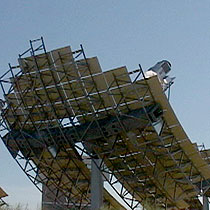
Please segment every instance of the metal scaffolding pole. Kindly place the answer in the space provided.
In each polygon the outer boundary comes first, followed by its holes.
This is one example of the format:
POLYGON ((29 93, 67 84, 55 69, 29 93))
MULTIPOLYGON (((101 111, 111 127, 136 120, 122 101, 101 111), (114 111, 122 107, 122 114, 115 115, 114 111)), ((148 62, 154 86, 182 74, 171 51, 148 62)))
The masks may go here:
POLYGON ((23 53, 19 55, 18 65, 13 66, 9 64, 9 70, 0 77, 0 87, 4 100, 0 102, 2 106, 0 123, 2 140, 15 160, 29 178, 43 194, 43 206, 50 210, 60 209, 99 210, 103 203, 116 209, 125 209, 103 186, 102 176, 118 196, 133 210, 141 208, 141 204, 148 200, 153 207, 183 209, 190 208, 208 209, 208 199, 204 196, 203 208, 199 198, 202 189, 205 196, 210 194, 209 162, 210 152, 206 151, 207 155, 199 152, 195 145, 191 143, 176 117, 163 91, 163 85, 157 76, 146 77, 140 65, 138 70, 128 71, 126 66, 103 72, 98 61, 97 57, 87 58, 81 45, 80 49, 73 52, 69 46, 47 52, 42 38, 30 41, 30 48, 23 53), (87 162, 85 161, 91 159, 92 173, 87 162), (40 183, 44 184, 46 189, 41 190, 40 183))
POLYGON ((91 161, 91 210, 98 210, 102 207, 103 203, 103 179, 101 171, 100 172, 99 167, 101 163, 101 159, 95 159, 91 161))

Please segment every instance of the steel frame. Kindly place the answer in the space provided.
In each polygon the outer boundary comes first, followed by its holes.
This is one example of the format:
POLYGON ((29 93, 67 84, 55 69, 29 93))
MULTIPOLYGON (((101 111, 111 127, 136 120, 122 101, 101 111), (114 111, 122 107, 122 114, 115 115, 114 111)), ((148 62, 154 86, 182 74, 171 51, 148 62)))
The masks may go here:
POLYGON ((1 197, 0 200, 0 207, 5 206, 3 205, 7 205, 7 204, 1 197))
MULTIPOLYGON (((26 105, 24 100, 27 95, 31 91, 30 87, 25 89, 19 96, 19 106, 15 109, 8 104, 6 110, 10 109, 13 115, 16 119, 14 124, 18 127, 14 130, 5 117, 6 113, 3 110, 2 115, 1 124, 3 133, 2 138, 6 146, 15 160, 28 177, 37 188, 42 192, 42 187, 40 183, 45 185, 54 197, 54 204, 63 208, 90 209, 90 171, 85 167, 83 153, 79 153, 74 147, 74 142, 68 140, 62 130, 63 124, 61 119, 57 117, 56 112, 53 106, 55 104, 50 99, 43 80, 40 78, 43 88, 54 113, 54 119, 48 119, 49 126, 46 129, 49 138, 46 143, 46 139, 42 138, 41 128, 35 124, 30 113, 36 108, 35 105, 30 108, 26 105), (21 124, 17 116, 16 112, 19 107, 23 107, 29 113, 26 118, 23 124, 21 124), (54 122, 55 118, 59 125, 59 137, 55 138, 51 133, 50 126, 50 122, 54 122), (25 127, 30 120, 31 124, 31 129, 38 133, 39 138, 38 140, 28 133, 26 132, 25 127), (52 144, 59 149, 55 157, 51 152, 50 148, 46 146, 52 144), (65 147, 55 140, 59 138, 63 139, 60 141, 65 142, 65 147), (30 137, 40 149, 34 148, 34 143, 30 143, 33 141, 27 141, 30 137), (61 196, 66 198, 66 202, 60 201, 61 196), (10 141, 5 141, 5 133, 7 133, 7 137, 10 141), (10 143, 11 141, 14 148, 10 147, 10 143), (20 139, 24 139, 24 143, 20 141, 20 139), (17 130, 20 131, 16 136, 17 130)), ((22 76, 23 70, 18 66, 12 67, 9 63, 9 69, 1 78, 0 82, 4 96, 5 97, 11 93, 13 93, 18 86, 18 81, 15 79, 22 76), (13 73, 15 69, 17 73, 13 73), (10 84, 9 89, 7 84, 10 84)), ((33 68, 36 68, 37 74, 42 75, 37 61, 40 52, 44 54, 48 58, 43 39, 43 38, 30 41, 30 48, 20 55, 19 56, 19 60, 29 52, 34 60, 34 64, 33 68), (39 43, 34 49, 34 43, 36 44, 39 43)), ((81 55, 83 50, 81 45, 81 49, 73 52, 74 57, 69 65, 74 65, 75 67, 84 66, 84 61, 81 60, 81 55)), ((73 127, 75 127, 75 117, 71 117, 66 108, 69 119, 69 123, 73 127)), ((34 79, 29 68, 29 71, 25 73, 28 75, 27 82, 34 79)), ((109 196, 104 198, 104 203, 107 205, 112 206, 109 196)), ((61 56, 59 54, 59 60, 63 69, 63 72, 67 75, 61 56)), ((60 96, 65 108, 70 105, 60 96)), ((41 103, 39 105, 44 112, 45 105, 41 103)), ((54 80, 55 86, 59 94, 60 90, 54 80)), ((75 96, 76 105, 80 108, 80 106, 75 96)), ((68 80, 69 89, 72 90, 71 84, 68 80)), ((54 79, 53 69, 50 73, 54 79)), ((49 66, 55 65, 55 60, 52 65, 48 62, 49 66)), ((83 113, 82 117, 86 115, 83 113)), ((37 91, 34 92, 38 95, 37 91)))
MULTIPOLYGON (((149 123, 147 128, 143 131, 142 130, 139 134, 146 140, 142 132, 146 132, 148 128, 149 132, 155 134, 156 138, 156 144, 153 142, 147 141, 146 147, 149 148, 144 148, 142 152, 144 155, 138 163, 136 159, 136 163, 133 167, 133 169, 128 167, 130 162, 125 162, 124 167, 126 168, 126 172, 130 171, 131 176, 135 174, 135 178, 138 182, 138 177, 136 171, 137 168, 140 167, 141 173, 145 174, 145 172, 140 165, 140 161, 146 159, 149 164, 145 168, 152 167, 153 169, 153 173, 154 177, 150 178, 150 177, 145 178, 145 181, 142 186, 143 188, 143 194, 140 194, 139 189, 135 190, 135 188, 129 186, 130 184, 126 178, 126 176, 119 171, 119 162, 116 170, 114 167, 113 161, 110 162, 109 155, 113 155, 113 151, 116 146, 118 135, 117 135, 113 145, 115 145, 112 149, 108 151, 104 150, 106 145, 101 145, 96 149, 94 150, 97 154, 105 163, 100 165, 103 166, 111 162, 111 174, 110 171, 110 166, 107 171, 101 166, 100 170, 110 174, 110 180, 106 180, 113 186, 116 181, 111 182, 113 176, 117 177, 117 181, 121 183, 122 185, 119 195, 124 198, 125 201, 130 199, 124 195, 131 195, 133 196, 131 200, 131 205, 126 202, 133 210, 139 205, 139 200, 141 202, 147 199, 148 197, 153 199, 155 204, 160 204, 166 208, 169 207, 176 207, 176 205, 173 201, 178 199, 182 196, 184 192, 180 195, 176 195, 176 191, 178 186, 182 189, 182 185, 177 181, 173 189, 174 193, 174 197, 170 198, 165 197, 162 199, 166 202, 160 202, 161 195, 156 192, 160 191, 164 191, 167 195, 167 187, 172 187, 167 184, 168 180, 173 180, 174 178, 170 173, 170 171, 164 171, 165 175, 164 180, 160 187, 158 188, 155 182, 159 179, 155 173, 157 162, 163 166, 164 166, 165 158, 172 160, 175 165, 176 169, 182 174, 181 178, 186 180, 190 187, 189 191, 196 191, 198 195, 201 191, 194 185, 191 179, 193 175, 199 174, 198 170, 193 165, 190 161, 190 171, 183 170, 182 165, 187 166, 185 165, 189 163, 184 163, 184 158, 188 159, 178 144, 179 142, 174 143, 175 140, 172 133, 170 133, 170 129, 164 121, 160 134, 158 134, 153 124, 147 115, 149 123), (156 157, 154 162, 150 161, 146 154, 152 151, 156 157), (170 146, 166 147, 164 141, 169 136, 171 140, 170 146), (161 146, 163 151, 157 151, 157 146, 161 146), (180 156, 178 159, 174 157, 178 152, 180 152, 180 156), (97 152, 99 148, 104 149, 100 152, 97 152), (155 185, 155 189, 152 194, 151 188, 154 188, 155 185), (157 158, 157 155, 161 155, 161 159, 157 158), (126 192, 127 193, 122 193, 124 188, 126 192), (137 206, 136 204, 135 199, 137 199, 137 206), (185 173, 189 174, 186 177, 185 173), (156 181, 153 180, 156 176, 156 181), (170 200, 168 204, 169 198, 170 200)), ((120 143, 124 142, 122 147, 120 148, 124 148, 125 155, 120 163, 122 163, 131 155, 128 151, 127 138, 126 139, 127 133, 126 129, 121 125, 124 130, 124 134, 120 138, 120 143)), ((136 99, 140 101, 145 110, 145 113, 147 113, 145 109, 146 105, 145 98, 138 97, 138 92, 136 91, 137 98, 136 99)), ((154 100, 148 85, 144 95, 145 97, 149 93, 149 97, 153 102, 154 100)), ((116 115, 119 114, 117 109, 120 103, 118 103, 114 108, 116 115)), ((117 77, 115 77, 115 81, 118 85, 117 77)), ((138 78, 134 78, 134 83, 136 82, 138 78)), ((141 67, 139 72, 143 74, 143 70, 142 72, 141 67)), ((122 96, 123 101, 127 96, 122 96)), ((145 83, 147 86, 146 78, 145 78, 145 83)), ((92 145, 97 144, 95 141, 92 145)), ((106 141, 107 145, 110 142, 106 141)), ((104 135, 104 139, 107 139, 105 136, 104 135)), ((156 172, 158 174, 161 172, 156 172)), ((193 198, 197 196, 193 196, 192 200, 193 198)), ((120 124, 119 117, 118 119, 120 124)), ((199 178, 202 180, 202 177, 199 178)))
MULTIPOLYGON (((68 152, 65 148, 60 148, 60 154, 58 153, 54 158, 50 153, 49 149, 46 149, 47 158, 41 155, 37 155, 37 151, 34 151, 29 142, 28 145, 24 145, 29 151, 30 154, 24 155, 19 152, 16 156, 12 153, 13 157, 28 177, 35 185, 41 192, 41 189, 40 183, 45 183, 46 186, 49 186, 50 191, 56 197, 55 201, 56 205, 67 206, 73 206, 79 209, 89 209, 90 201, 89 197, 90 181, 88 174, 84 174, 77 162, 81 161, 81 156, 80 158, 75 150, 75 154, 73 146, 68 152), (69 164, 73 164, 77 176, 73 180, 68 172, 59 163, 59 159, 63 160, 63 158, 68 160, 67 167, 69 164), (71 186, 69 190, 67 191, 60 186, 60 181, 62 177, 66 178, 68 181, 64 183, 71 186), (82 176, 86 182, 85 190, 78 185, 78 181, 80 176, 82 176), (59 204, 59 199, 58 195, 65 195, 66 199, 66 204, 59 204), (55 162, 58 168, 53 167, 55 162), (71 151, 72 149, 73 155, 72 157, 71 151), (78 157, 73 157, 76 155, 78 157), (72 192, 74 188, 74 192, 72 192)), ((30 52, 33 58, 36 65, 37 70, 40 74, 39 68, 36 61, 36 57, 35 53, 42 51, 46 54, 46 50, 44 45, 43 38, 39 39, 30 41, 30 48, 22 54, 18 56, 21 57, 30 52), (42 42, 34 50, 33 44, 33 43, 37 42, 42 42)), ((21 70, 15 75, 13 72, 13 70, 20 67, 12 67, 9 63, 10 70, 6 73, 11 73, 13 80, 16 76, 21 74, 21 70)), ((3 89, 4 95, 8 94, 13 91, 12 86, 6 94, 3 84, 10 82, 8 81, 1 80, 1 85, 3 89)), ((10 126, 2 117, 3 122, 2 124, 4 128, 11 132, 10 126)), ((18 148, 21 148, 18 141, 11 136, 15 143, 18 148)), ((24 133, 23 129, 25 124, 21 125, 19 123, 19 129, 24 133)), ((75 52, 77 58, 81 54, 81 50, 75 52)), ((33 126, 39 134, 39 129, 34 123, 33 126)), ((57 145, 53 137, 50 135, 52 142, 57 145)), ((26 121, 32 116, 28 115, 26 121)), ((22 97, 22 103, 24 106, 24 101, 22 97)), ((29 109, 25 105, 25 110, 29 109)), ((47 145, 42 145, 43 149, 47 145)), ((62 128, 60 130, 62 136, 62 128)), ((42 86, 45 86, 44 82, 42 86)), ((54 106, 51 104, 52 108, 54 106)), ((30 121, 33 123, 33 120, 30 121)), ((47 96, 47 90, 46 93, 47 96)))
MULTIPOLYGON (((140 65, 138 70, 128 73, 136 77, 131 81, 124 80, 121 76, 113 74, 113 80, 107 86, 106 92, 112 100, 112 107, 107 107, 102 96, 102 91, 98 89, 94 79, 95 74, 91 69, 81 44, 79 50, 73 52, 73 59, 66 65, 61 55, 57 55, 64 76, 70 79, 66 81, 73 96, 74 104, 64 98, 61 92, 63 87, 57 81, 55 76, 57 61, 51 61, 44 44, 43 38, 30 41, 30 48, 20 55, 20 60, 30 52, 34 64, 33 68, 40 79, 41 86, 47 101, 39 101, 38 105, 34 104, 29 108, 25 101, 31 91, 31 87, 27 88, 18 95, 19 105, 15 108, 8 103, 2 113, 2 139, 12 155, 18 164, 33 183, 41 191, 40 183, 45 183, 54 195, 56 204, 66 208, 90 209, 90 173, 85 169, 84 156, 91 158, 99 157, 102 161, 100 166, 98 166, 104 177, 113 189, 131 209, 139 209, 147 201, 160 208, 179 208, 179 202, 183 201, 189 205, 201 193, 199 188, 195 183, 202 182, 204 178, 190 160, 180 146, 180 142, 186 139, 177 140, 174 136, 163 116, 158 122, 154 123, 149 115, 147 106, 156 103, 140 65), (48 66, 50 76, 61 101, 62 107, 66 112, 63 117, 59 116, 56 107, 56 102, 51 100, 47 85, 42 78, 46 76, 38 61, 40 52, 45 56, 47 63, 42 64, 48 66), (145 122, 144 128, 128 129, 121 117, 131 117, 138 122, 139 118, 131 115, 131 98, 144 110, 145 122), (79 78, 74 78, 83 92, 86 108, 84 108, 74 91, 70 77, 66 69, 71 64, 79 74, 79 78), (101 126, 100 120, 103 115, 110 116, 110 109, 118 126, 112 122, 108 123, 116 134, 109 135, 106 127, 101 126), (37 109, 47 117, 43 120, 44 128, 35 122, 31 113, 37 109), (87 135, 93 124, 100 133, 100 138, 87 140, 87 135), (64 119, 66 119, 74 132, 73 138, 65 133, 64 119), (17 114, 17 109, 24 108, 25 115, 23 124, 17 114), (78 116, 86 126, 82 134, 78 130, 78 116), (15 119, 14 124, 9 124, 7 114, 8 108, 15 119), (45 103, 48 103, 54 119, 47 116, 45 103), (131 96, 129 90, 126 94, 122 89, 127 86, 131 87, 131 91, 136 94, 131 96), (78 113, 70 113, 69 107, 78 107, 78 113), (66 204, 58 201, 63 195, 66 199, 66 204), (34 132, 28 132, 28 125, 34 132), (113 86, 117 88, 117 93, 113 91, 113 86), (83 67, 83 74, 78 70, 83 67), (53 149, 56 154, 51 153, 53 149), (157 129, 158 124, 161 128, 157 129)), ((35 79, 29 69, 26 73, 18 66, 12 67, 9 63, 9 70, 0 78, 0 82, 5 98, 18 89, 18 78, 27 74, 28 83, 35 79), (12 79, 6 79, 10 73, 12 79)), ((39 99, 38 89, 34 88, 34 92, 39 99)), ((59 78, 61 83, 64 78, 59 78)))

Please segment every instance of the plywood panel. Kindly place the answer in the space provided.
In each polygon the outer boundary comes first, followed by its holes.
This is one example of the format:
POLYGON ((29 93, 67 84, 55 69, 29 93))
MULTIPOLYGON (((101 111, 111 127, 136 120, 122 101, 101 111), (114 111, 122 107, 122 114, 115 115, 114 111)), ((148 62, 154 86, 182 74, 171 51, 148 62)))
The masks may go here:
MULTIPOLYGON (((63 84, 64 85, 71 83, 78 83, 83 84, 83 87, 86 87, 88 92, 95 92, 98 88, 98 90, 102 90, 106 89, 106 85, 102 75, 96 75, 92 78, 86 70, 87 69, 83 70, 86 72, 84 76, 87 76, 84 78, 81 77, 81 71, 85 68, 87 67, 83 66, 79 66, 79 68, 73 64, 68 64, 64 66, 55 67, 57 66, 51 66, 50 69, 43 70, 40 72, 31 72, 27 74, 23 74, 15 78, 11 78, 11 82, 13 83, 14 90, 17 91, 22 92, 32 88, 32 90, 39 89, 44 87, 54 86, 63 84)), ((91 68, 94 68, 90 71, 94 71, 91 73, 96 73, 101 72, 100 66, 98 66, 98 61, 96 57, 88 59, 88 63, 91 68)))
POLYGON ((167 99, 165 95, 163 92, 161 85, 157 77, 156 76, 147 80, 155 100, 159 103, 160 103, 162 107, 165 111, 164 114, 164 118, 168 126, 178 125, 176 127, 172 127, 171 130, 173 134, 176 138, 178 140, 185 140, 180 143, 180 145, 183 150, 188 157, 192 162, 194 165, 205 178, 205 179, 209 179, 210 177, 210 168, 206 162, 204 161, 199 153, 192 143, 190 141, 187 135, 180 124, 176 116, 167 99))
POLYGON ((72 63, 74 59, 73 60, 73 56, 70 46, 68 46, 66 47, 60 48, 52 51, 51 50, 50 55, 52 59, 54 66, 57 66, 62 65, 66 63, 72 63))
POLYGON ((61 63, 61 61, 58 55, 60 54, 62 59, 65 62, 63 63, 70 62, 73 60, 72 52, 69 46, 68 47, 60 48, 46 54, 43 53, 43 54, 36 55, 35 58, 33 57, 20 58, 18 61, 21 69, 22 69, 23 73, 34 72, 35 72, 38 70, 49 69, 49 67, 53 67, 55 65, 60 65, 61 63))
MULTIPOLYGON (((33 115, 32 118, 36 121, 44 120, 46 116, 50 119, 54 118, 53 110, 51 106, 51 102, 55 109, 58 109, 57 113, 57 117, 60 118, 69 116, 69 113, 76 116, 85 114, 89 113, 90 120, 92 119, 91 113, 99 110, 100 114, 100 117, 104 118, 107 113, 114 114, 112 108, 118 106, 118 110, 125 112, 142 107, 141 98, 146 95, 146 90, 142 91, 142 87, 138 85, 132 84, 128 84, 127 86, 117 87, 112 87, 108 92, 105 90, 106 86, 105 82, 103 79, 103 75, 100 74, 92 78, 85 78, 82 80, 68 84, 60 84, 56 87, 49 87, 45 89, 31 90, 27 90, 24 94, 20 93, 13 93, 6 95, 7 100, 12 107, 19 110, 14 114, 19 115, 28 114, 30 113, 22 113, 21 110, 26 109, 30 110, 33 106, 37 107, 29 114, 33 115), (99 90, 103 92, 97 93, 98 92, 91 93, 91 91, 95 91, 99 90), (35 117, 35 115, 40 115, 40 113, 42 117, 35 117), (65 108, 61 104, 66 103, 65 108), (101 112, 107 112, 102 115, 101 112), (69 110, 66 109, 69 105, 69 110), (37 108, 38 111, 34 112, 37 108), (106 109, 106 108, 108 108, 108 113, 106 109)), ((7 113, 10 115, 8 119, 13 120, 11 118, 11 114, 7 113)), ((19 117, 22 122, 23 118, 19 117)), ((88 116, 86 116, 86 117, 88 121, 88 116)), ((150 95, 147 97, 150 98, 150 95)))
POLYGON ((10 79, 13 84, 14 90, 19 92, 23 92, 26 90, 31 89, 33 90, 43 88, 44 86, 46 87, 54 85, 58 83, 60 83, 61 79, 60 80, 59 74, 55 69, 51 69, 51 70, 42 71, 37 73, 34 72, 29 74, 23 74, 19 76, 14 79, 12 78, 10 79))
POLYGON ((48 54, 41 54, 34 57, 19 58, 18 60, 21 70, 25 73, 32 72, 36 72, 39 68, 39 70, 44 69, 50 68, 49 67, 50 64, 51 66, 53 62, 51 58, 50 53, 46 53, 48 54))
POLYGON ((86 60, 82 59, 76 62, 76 65, 81 77, 87 76, 91 74, 101 73, 102 71, 102 70, 97 57, 93 57, 91 58, 87 58, 87 62, 87 63, 86 62, 86 60), (88 67, 87 69, 87 64, 88 62, 89 69, 88 67))
POLYGON ((126 67, 124 66, 119 68, 114 69, 104 72, 104 74, 108 87, 114 87, 120 85, 126 84, 131 82, 131 80, 126 67))

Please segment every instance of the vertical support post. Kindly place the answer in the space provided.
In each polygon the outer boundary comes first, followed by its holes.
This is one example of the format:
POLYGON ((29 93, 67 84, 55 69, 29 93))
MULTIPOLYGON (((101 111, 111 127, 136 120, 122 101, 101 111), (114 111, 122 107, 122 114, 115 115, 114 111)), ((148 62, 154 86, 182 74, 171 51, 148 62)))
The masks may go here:
POLYGON ((103 179, 102 174, 98 167, 101 165, 101 159, 93 159, 95 160, 91 160, 91 210, 98 210, 102 207, 103 203, 103 179))
POLYGON ((209 206, 208 199, 203 193, 203 210, 209 210, 209 206))

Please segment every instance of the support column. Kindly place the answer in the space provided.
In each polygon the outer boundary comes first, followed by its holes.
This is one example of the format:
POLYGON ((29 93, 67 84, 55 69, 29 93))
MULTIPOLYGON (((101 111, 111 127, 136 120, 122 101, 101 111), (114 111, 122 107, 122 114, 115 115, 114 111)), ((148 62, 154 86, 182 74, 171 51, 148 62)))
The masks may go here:
POLYGON ((209 210, 209 206, 208 199, 204 194, 203 196, 203 210, 209 210))
POLYGON ((100 166, 101 162, 101 159, 93 159, 95 160, 91 160, 91 210, 99 210, 103 205, 103 179, 102 174, 98 168, 97 166, 100 166))

